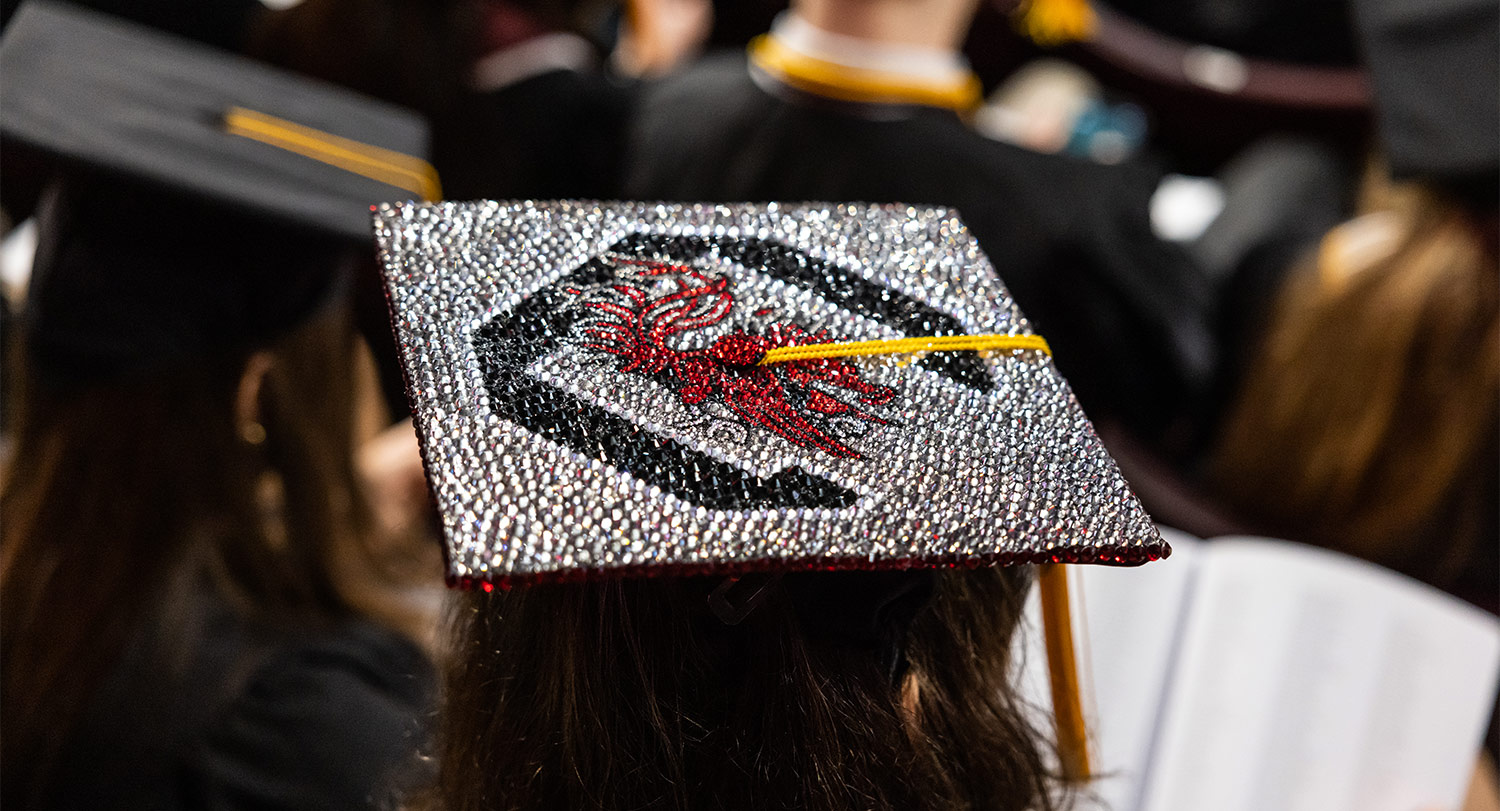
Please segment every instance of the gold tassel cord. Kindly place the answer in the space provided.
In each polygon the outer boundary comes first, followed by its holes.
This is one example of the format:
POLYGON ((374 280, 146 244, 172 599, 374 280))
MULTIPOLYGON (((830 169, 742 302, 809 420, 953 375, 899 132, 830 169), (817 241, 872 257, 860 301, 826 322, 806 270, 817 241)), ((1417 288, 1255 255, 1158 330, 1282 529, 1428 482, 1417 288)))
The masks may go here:
POLYGON ((900 354, 939 351, 1033 350, 1050 356, 1051 350, 1045 339, 1037 335, 1009 334, 978 335, 944 336, 834 343, 809 344, 776 348, 767 351, 758 364, 763 365, 799 360, 846 357, 900 354))
POLYGON ((1091 775, 1086 726, 1081 702, 1066 568, 1060 564, 1043 564, 1039 569, 1038 587, 1040 592, 1044 638, 1049 669, 1054 721, 1061 769, 1064 778, 1071 781, 1086 781, 1091 775))
POLYGON ((245 108, 231 106, 224 115, 224 125, 226 132, 298 154, 407 191, 427 201, 441 200, 442 194, 438 175, 432 164, 412 156, 346 138, 245 108))

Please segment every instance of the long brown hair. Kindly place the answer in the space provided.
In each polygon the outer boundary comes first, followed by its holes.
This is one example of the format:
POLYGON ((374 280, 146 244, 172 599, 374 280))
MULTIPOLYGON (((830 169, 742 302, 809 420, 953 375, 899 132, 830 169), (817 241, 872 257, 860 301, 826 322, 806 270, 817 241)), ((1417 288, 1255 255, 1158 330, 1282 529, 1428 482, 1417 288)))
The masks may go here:
POLYGON ((732 628, 717 621, 705 607, 714 579, 700 578, 540 585, 506 592, 472 592, 457 606, 455 658, 448 671, 439 749, 441 776, 428 804, 446 811, 571 808, 592 809, 1052 809, 1060 802, 1041 741, 1010 686, 1010 645, 1030 573, 1024 570, 983 569, 940 572, 932 601, 916 614, 907 633, 909 669, 898 685, 869 649, 806 633, 785 590, 780 588, 744 622, 732 628))
POLYGON ((1223 493, 1271 531, 1355 554, 1448 588, 1476 573, 1493 581, 1494 565, 1478 557, 1495 546, 1500 418, 1500 267, 1469 210, 1423 184, 1394 185, 1375 174, 1367 186, 1362 211, 1382 217, 1393 237, 1389 248, 1354 268, 1342 267, 1353 252, 1332 249, 1343 230, 1332 232, 1316 262, 1294 274, 1278 300, 1264 341, 1226 423, 1214 468, 1223 493))
POLYGON ((5 720, 4 752, 0 762, 6 804, 30 805, 66 776, 57 773, 59 754, 90 695, 145 626, 168 637, 185 612, 175 610, 207 587, 248 620, 297 628, 334 621, 351 611, 331 558, 339 544, 364 532, 368 520, 352 468, 350 382, 353 333, 345 309, 335 306, 269 347, 271 362, 258 397, 265 438, 257 444, 243 439, 234 405, 250 352, 232 352, 184 367, 74 388, 59 388, 28 376, 0 507, 0 707, 5 720))

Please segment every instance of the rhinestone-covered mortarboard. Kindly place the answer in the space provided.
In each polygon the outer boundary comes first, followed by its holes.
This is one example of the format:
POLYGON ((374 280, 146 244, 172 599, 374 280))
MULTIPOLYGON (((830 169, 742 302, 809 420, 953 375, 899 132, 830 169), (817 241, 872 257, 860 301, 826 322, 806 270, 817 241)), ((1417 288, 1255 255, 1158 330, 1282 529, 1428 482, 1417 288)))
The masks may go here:
POLYGON ((442 517, 452 581, 502 584, 609 574, 672 574, 1059 562, 1139 564, 1171 552, 1106 452, 1059 372, 965 226, 949 210, 900 206, 482 202, 384 205, 375 215, 391 306, 429 481, 442 517), (997 344, 956 337, 957 345, 1008 347, 882 354, 931 336, 1002 336, 997 344))

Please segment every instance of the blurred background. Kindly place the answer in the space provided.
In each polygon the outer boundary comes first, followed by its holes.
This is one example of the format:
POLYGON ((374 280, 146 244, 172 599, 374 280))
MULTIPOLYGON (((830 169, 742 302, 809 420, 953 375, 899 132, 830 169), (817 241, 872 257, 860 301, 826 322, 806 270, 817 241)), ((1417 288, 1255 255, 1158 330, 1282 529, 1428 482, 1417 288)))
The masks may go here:
MULTIPOLYGON (((443 199, 855 200, 956 206, 1043 335, 1141 500, 1161 524, 1200 538, 1256 535, 1329 549, 1394 571, 1491 617, 1500 611, 1500 39, 1500 5, 1492 0, 984 0, 811 0, 798 4, 742 0, 86 0, 65 5, 167 35, 208 59, 240 59, 375 103, 317 128, 413 155, 435 168, 443 199), (389 114, 424 133, 407 147, 380 141, 367 123, 389 114)), ((355 240, 335 249, 284 213, 252 212, 225 187, 210 196, 234 214, 196 225, 205 208, 125 158, 89 158, 12 123, 0 121, 0 282, 4 359, 0 396, 0 459, 4 460, 5 801, 46 808, 51 772, 97 755, 45 730, 52 719, 13 708, 55 700, 86 708, 98 685, 132 696, 143 624, 203 602, 246 639, 223 657, 345 655, 373 704, 388 709, 386 760, 411 747, 431 698, 425 661, 440 654, 441 563, 372 248, 355 240), (222 348, 94 375, 37 348, 84 340, 75 325, 135 301, 71 278, 66 247, 93 233, 99 255, 135 243, 149 259, 180 239, 118 216, 170 217, 182 204, 187 231, 228 230, 171 273, 238 272, 214 256, 238 239, 318 246, 265 261, 294 264, 315 251, 328 288, 292 316, 230 335, 222 348), (149 540, 106 565, 144 573, 115 586, 128 609, 57 610, 104 561, 95 552, 35 550, 53 536, 94 544, 133 532, 149 540), (352 535, 306 560, 277 551, 304 533, 352 535), (245 476, 199 489, 184 487, 246 448, 245 476), (256 525, 247 546, 197 539, 241 519, 256 525), (317 616, 332 631, 314 644, 275 617, 317 616), (87 653, 89 633, 57 623, 111 627, 101 652, 87 653), (288 376, 282 401, 264 393, 299 363, 307 388, 288 376), (226 450, 183 457, 217 430, 226 450), (186 571, 209 585, 173 592, 186 571), (199 424, 185 391, 204 392, 199 424), (320 387, 339 377, 336 405, 320 387), (285 571, 312 566, 318 583, 285 571), (318 493, 308 507, 289 488, 318 493), (328 299, 344 314, 330 327, 328 299)), ((141 300, 210 312, 198 296, 258 301, 292 282, 262 278, 189 295, 180 276, 136 272, 141 300)), ((1465 808, 1500 808, 1492 757, 1499 747, 1491 697, 1465 808)), ((361 209, 388 197, 356 190, 315 205, 361 209)), ((110 330, 156 330, 166 317, 155 311, 110 330)), ((20 98, 24 70, 5 70, 0 95, 20 98)), ((26 19, 26 3, 3 0, 0 26, 26 19)), ((103 711, 83 709, 61 729, 86 729, 103 711)), ((256 792, 291 791, 265 775, 248 781, 256 792)), ((220 696, 219 666, 195 665, 220 696)), ((368 799, 364 776, 340 787, 368 799)), ((174 637, 162 650, 203 650, 174 637)), ((307 109, 335 110, 310 94, 307 109)))

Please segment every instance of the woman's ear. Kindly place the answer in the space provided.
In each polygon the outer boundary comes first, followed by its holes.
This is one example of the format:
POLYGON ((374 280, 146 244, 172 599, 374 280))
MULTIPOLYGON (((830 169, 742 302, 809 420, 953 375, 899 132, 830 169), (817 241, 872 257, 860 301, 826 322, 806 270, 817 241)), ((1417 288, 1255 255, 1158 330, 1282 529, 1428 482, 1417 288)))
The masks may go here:
POLYGON ((236 395, 234 418, 240 437, 249 444, 258 445, 265 441, 266 432, 261 420, 260 394, 266 376, 274 364, 273 356, 269 352, 261 350, 250 355, 241 376, 236 395))

